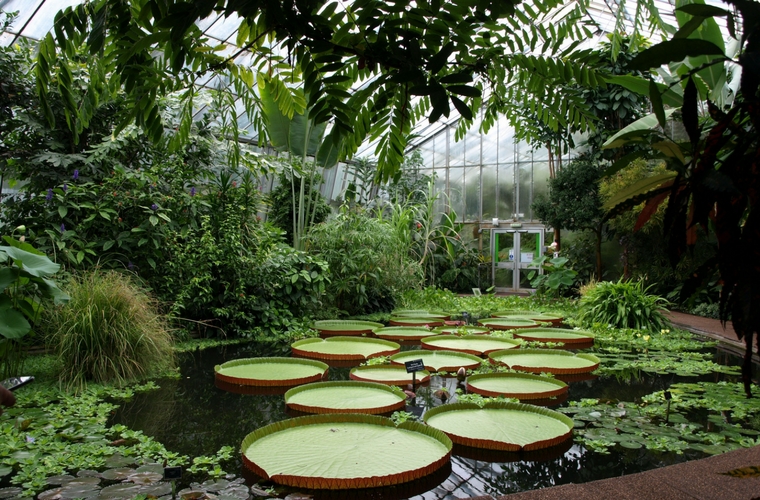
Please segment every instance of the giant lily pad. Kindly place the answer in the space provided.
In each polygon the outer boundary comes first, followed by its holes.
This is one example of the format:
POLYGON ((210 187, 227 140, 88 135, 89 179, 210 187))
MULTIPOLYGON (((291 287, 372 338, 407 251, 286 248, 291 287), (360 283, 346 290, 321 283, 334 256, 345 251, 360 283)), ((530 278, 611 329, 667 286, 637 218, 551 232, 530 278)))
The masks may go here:
POLYGON ((374 330, 374 335, 380 338, 393 341, 419 343, 420 339, 431 336, 431 330, 421 326, 416 327, 402 326, 396 326, 394 327, 385 327, 374 330))
POLYGON ((514 333, 515 337, 530 341, 549 342, 561 342, 568 348, 574 348, 589 347, 593 346, 594 338, 593 334, 587 332, 574 330, 566 330, 554 328, 535 328, 514 333))
MULTIPOLYGON (((375 365, 373 366, 362 366, 351 369, 349 376, 354 380, 374 382, 391 385, 405 386, 413 382, 412 373, 408 373, 404 366, 396 365, 375 365)), ((430 372, 426 370, 416 372, 415 379, 417 384, 423 384, 429 382, 430 378, 430 372)))
POLYGON ((457 351, 478 356, 482 356, 495 351, 506 349, 510 349, 519 347, 520 343, 513 340, 485 335, 467 335, 463 336, 445 335, 438 335, 422 339, 421 343, 423 348, 433 350, 457 351))
POLYGON ((491 331, 489 328, 482 326, 476 326, 466 325, 458 326, 454 325, 452 326, 444 326, 435 328, 432 333, 446 335, 470 335, 487 334, 491 331))
POLYGON ((342 320, 323 320, 314 322, 314 328, 320 332, 320 336, 324 337, 333 336, 351 336, 356 335, 371 334, 373 330, 385 326, 381 323, 366 321, 342 320))
POLYGON ((470 354, 460 352, 446 351, 417 350, 415 351, 407 351, 396 354, 390 357, 392 363, 403 365, 405 362, 421 358, 426 369, 432 372, 457 372, 459 368, 472 369, 476 368, 480 365, 482 360, 478 357, 470 354))
POLYGON ((448 463, 452 446, 450 439, 442 432, 416 422, 405 422, 397 426, 390 419, 371 415, 343 414, 330 414, 293 418, 265 426, 251 433, 243 440, 241 448, 244 464, 257 475, 280 484, 302 488, 327 489, 368 488, 403 483, 426 476, 448 463))
POLYGON ((418 310, 395 310, 390 314, 394 317, 401 317, 424 318, 431 318, 445 320, 449 319, 450 315, 446 313, 438 311, 418 310))
POLYGON ((388 341, 380 339, 344 336, 337 336, 324 339, 314 338, 299 340, 290 345, 295 356, 325 360, 331 362, 339 361, 360 362, 373 357, 393 355, 401 350, 398 343, 388 341))
POLYGON ((521 319, 526 319, 539 322, 550 323, 555 326, 561 324, 564 319, 562 315, 555 313, 532 311, 520 311, 517 310, 513 311, 505 311, 493 313, 492 316, 496 318, 521 319))
POLYGON ((583 374, 591 372, 598 368, 600 361, 595 355, 583 353, 575 354, 570 352, 547 349, 516 349, 499 351, 488 354, 492 361, 508 366, 512 369, 537 373, 550 373, 563 375, 570 374, 583 374))
POLYGON ((457 403, 440 406, 427 411, 423 419, 427 424, 443 431, 455 443, 472 447, 506 451, 535 450, 556 446, 572 437, 573 421, 561 413, 531 405, 501 402, 491 402, 481 407, 472 403, 457 403))
POLYGON ((426 326, 431 328, 443 326, 445 320, 444 318, 427 316, 428 317, 414 317, 396 316, 390 318, 389 323, 390 326, 404 326, 421 327, 426 326))
POLYGON ((519 373, 491 373, 489 374, 476 374, 468 377, 467 382, 468 391, 489 397, 509 397, 524 400, 543 399, 559 396, 568 392, 568 386, 563 382, 548 377, 519 373))
POLYGON ((331 381, 303 385, 289 390, 285 395, 285 402, 290 409, 306 413, 358 413, 373 414, 386 413, 403 409, 406 404, 406 394, 398 388, 372 382, 346 381, 331 381))
POLYGON ((495 318, 494 318, 479 320, 478 323, 493 330, 510 330, 515 329, 536 328, 540 326, 540 324, 534 321, 526 319, 495 318))
POLYGON ((319 381, 325 376, 329 368, 326 364, 318 361, 280 357, 267 357, 263 358, 249 358, 230 361, 223 364, 214 366, 216 379, 228 384, 255 386, 290 386, 319 381))

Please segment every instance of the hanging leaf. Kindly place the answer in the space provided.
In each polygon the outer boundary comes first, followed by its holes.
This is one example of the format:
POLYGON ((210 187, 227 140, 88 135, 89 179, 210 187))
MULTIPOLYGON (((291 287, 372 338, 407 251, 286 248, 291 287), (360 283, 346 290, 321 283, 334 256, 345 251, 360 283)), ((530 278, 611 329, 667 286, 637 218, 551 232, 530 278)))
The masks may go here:
POLYGON ((715 56, 725 56, 722 49, 710 41, 698 39, 687 39, 679 38, 666 41, 644 50, 631 60, 627 67, 631 70, 636 70, 643 71, 658 67, 673 62, 679 62, 683 60, 687 57, 693 57, 714 55, 715 56))
POLYGON ((698 92, 693 78, 689 76, 684 93, 684 105, 682 108, 682 121, 691 141, 692 145, 696 145, 700 138, 698 108, 698 92))
POLYGON ((54 274, 59 270, 61 266, 51 261, 47 256, 34 254, 18 248, 9 246, 0 246, 0 251, 4 251, 10 258, 14 260, 15 264, 28 274, 37 277, 43 278, 54 274))
MULTIPOLYGON (((608 139, 603 145, 603 149, 608 149, 618 147, 625 145, 630 137, 640 136, 653 129, 658 125, 658 121, 654 113, 647 115, 625 127, 608 139)), ((669 118, 678 108, 665 110, 665 118, 669 118)))

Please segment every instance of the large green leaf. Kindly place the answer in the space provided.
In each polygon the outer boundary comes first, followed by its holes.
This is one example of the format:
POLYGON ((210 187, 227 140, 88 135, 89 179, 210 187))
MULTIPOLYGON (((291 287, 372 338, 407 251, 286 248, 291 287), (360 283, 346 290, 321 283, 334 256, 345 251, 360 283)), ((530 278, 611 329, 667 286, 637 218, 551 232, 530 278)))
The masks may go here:
POLYGON ((604 203, 605 210, 609 210, 629 199, 656 189, 677 176, 677 172, 667 172, 659 174, 639 180, 616 193, 604 203))
POLYGON ((300 158, 316 155, 326 123, 316 125, 303 114, 295 113, 291 120, 282 112, 272 93, 272 89, 269 83, 265 82, 259 85, 261 96, 262 109, 269 139, 275 149, 288 152, 292 155, 300 158))
POLYGON ((249 358, 230 361, 223 364, 215 366, 215 371, 218 377, 226 381, 234 381, 239 384, 252 385, 288 385, 287 381, 295 381, 317 379, 321 379, 328 370, 328 366, 320 361, 292 358, 267 357, 263 358, 249 358))
POLYGON ((662 42, 639 53, 628 65, 629 69, 634 70, 647 70, 654 68, 673 62, 679 62, 688 57, 717 56, 724 56, 724 50, 720 47, 711 41, 691 38, 677 38, 662 42))
POLYGON ((564 382, 544 376, 521 373, 490 373, 486 374, 475 374, 467 377, 467 391, 490 397, 515 397, 519 399, 541 399, 558 396, 568 392, 568 385, 564 382))
MULTIPOLYGON (((605 81, 619 85, 639 95, 646 96, 650 96, 650 81, 641 77, 630 75, 614 75, 605 78, 605 81)), ((662 95, 663 104, 673 107, 681 107, 683 100, 682 96, 677 92, 678 88, 674 88, 661 83, 656 84, 662 95)))
POLYGON ((42 278, 55 274, 60 269, 60 265, 53 262, 45 255, 39 255, 28 252, 19 248, 8 246, 1 246, 0 250, 6 253, 14 262, 18 266, 32 276, 42 278))
POLYGON ((63 304, 69 301, 70 297, 58 287, 56 283, 51 280, 46 279, 42 279, 38 284, 41 293, 44 298, 53 300, 55 305, 63 304))
POLYGON ((407 351, 391 356, 392 363, 401 364, 413 360, 422 359, 425 368, 434 372, 441 371, 454 372, 463 367, 467 369, 476 368, 482 363, 479 357, 469 354, 451 351, 438 351, 418 350, 416 351, 407 351))
POLYGON ((418 371, 414 377, 412 373, 407 372, 405 366, 397 365, 367 365, 353 368, 350 372, 350 378, 354 380, 375 382, 394 385, 400 385, 405 386, 412 383, 415 379, 417 384, 427 382, 430 378, 430 372, 426 370, 418 371))
POLYGON ((2 292, 9 286, 17 280, 19 274, 17 269, 7 267, 0 269, 0 292, 2 292))
POLYGON ((8 339, 15 340, 22 338, 31 330, 31 326, 22 313, 14 309, 6 308, 8 309, 0 309, 0 335, 8 339))
POLYGON ((295 410, 313 413, 341 413, 345 412, 362 413, 386 413, 390 411, 404 409, 407 394, 397 388, 373 382, 345 381, 332 381, 307 384, 291 389, 285 393, 285 401, 287 406, 295 410))
MULTIPOLYGON (((659 125, 656 114, 652 113, 639 119, 622 129, 606 141, 603 145, 603 149, 608 149, 622 146, 628 143, 626 139, 635 136, 639 136, 643 133, 653 129, 659 125)), ((677 108, 665 110, 665 117, 668 119, 677 108)))
POLYGON ((428 337, 421 340, 422 346, 427 349, 438 349, 446 351, 455 351, 478 355, 482 355, 486 353, 498 350, 516 348, 520 346, 519 342, 509 339, 494 337, 487 335, 467 335, 463 336, 449 335, 436 335, 438 336, 428 337))
MULTIPOLYGON (((704 18, 699 15, 693 16, 681 10, 677 9, 675 13, 679 26, 683 27, 692 21, 702 20, 698 28, 689 35, 690 40, 702 40, 714 45, 721 52, 717 54, 690 54, 689 62, 691 67, 699 67, 717 59, 723 58, 725 53, 725 46, 722 31, 713 17, 704 18)), ((723 62, 711 65, 697 73, 704 80, 711 92, 710 97, 713 101, 722 94, 722 88, 726 81, 726 70, 723 62)), ((703 0, 677 0, 676 7, 683 7, 689 5, 695 5, 690 9, 708 8, 703 0)))
POLYGON ((342 357, 369 357, 383 353, 387 353, 398 352, 400 346, 396 343, 379 339, 344 337, 331 337, 326 339, 306 339, 294 342, 291 346, 294 352, 301 354, 307 353, 319 358, 321 354, 327 359, 334 357, 339 360, 342 357))
POLYGON ((543 372, 558 374, 574 374, 587 373, 596 369, 601 361, 594 355, 582 353, 574 355, 567 351, 560 351, 548 349, 517 349, 511 350, 498 351, 488 355, 492 360, 518 370, 542 373, 543 372))

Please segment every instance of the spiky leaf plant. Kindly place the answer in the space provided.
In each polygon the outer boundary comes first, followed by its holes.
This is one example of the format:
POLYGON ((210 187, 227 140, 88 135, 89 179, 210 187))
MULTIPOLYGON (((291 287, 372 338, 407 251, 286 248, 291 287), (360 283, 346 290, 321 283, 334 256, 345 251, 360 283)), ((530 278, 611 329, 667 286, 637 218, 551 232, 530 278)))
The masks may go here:
POLYGON ((588 289, 580 299, 578 319, 583 326, 592 326, 597 323, 618 328, 631 328, 658 331, 670 328, 670 322, 664 315, 668 301, 662 297, 648 293, 648 289, 641 281, 624 281, 622 279, 617 282, 599 282, 593 287, 588 289))
POLYGON ((65 288, 70 297, 68 305, 46 310, 45 325, 48 346, 56 353, 63 367, 60 377, 61 383, 71 389, 81 389, 89 382, 123 384, 170 367, 174 362, 172 338, 165 321, 158 311, 155 302, 127 276, 114 271, 93 271, 73 277, 65 288))

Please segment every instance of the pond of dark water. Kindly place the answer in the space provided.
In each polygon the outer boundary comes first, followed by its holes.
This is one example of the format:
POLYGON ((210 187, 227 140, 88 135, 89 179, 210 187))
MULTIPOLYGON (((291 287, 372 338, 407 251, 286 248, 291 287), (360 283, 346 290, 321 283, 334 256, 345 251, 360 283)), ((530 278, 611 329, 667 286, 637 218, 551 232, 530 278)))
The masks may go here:
MULTIPOLYGON (((269 350, 262 346, 246 345, 210 349, 182 354, 180 358, 181 378, 159 380, 160 389, 139 395, 116 411, 112 421, 144 432, 164 444, 168 450, 192 456, 213 455, 221 446, 232 446, 236 451, 247 434, 265 425, 292 417, 286 410, 283 395, 241 395, 218 389, 214 382, 214 366, 233 359, 264 356, 282 356, 282 351, 269 350)), ((446 468, 428 481, 412 484, 411 489, 379 491, 361 498, 457 499, 488 494, 494 496, 570 483, 579 483, 634 473, 703 457, 699 452, 688 451, 683 454, 650 452, 646 450, 614 449, 608 454, 597 453, 575 444, 552 457, 529 461, 493 462, 453 455, 450 469, 446 468)), ((569 401, 585 398, 607 398, 634 402, 655 391, 666 389, 674 382, 694 381, 696 379, 665 375, 642 374, 635 379, 624 381, 608 377, 570 383, 569 401)), ((415 405, 407 405, 407 411, 420 415, 429 407, 442 404, 434 393, 444 386, 450 394, 455 394, 458 382, 452 378, 433 377, 429 387, 418 389, 415 405)), ((330 368, 330 380, 348 379, 348 368, 330 368)), ((722 353, 720 362, 738 365, 739 359, 722 353)), ((244 474, 242 462, 239 458, 232 473, 244 474)), ((333 493, 327 496, 316 494, 315 498, 338 498, 333 493)), ((716 376, 712 375, 705 379, 716 380, 716 376)))

